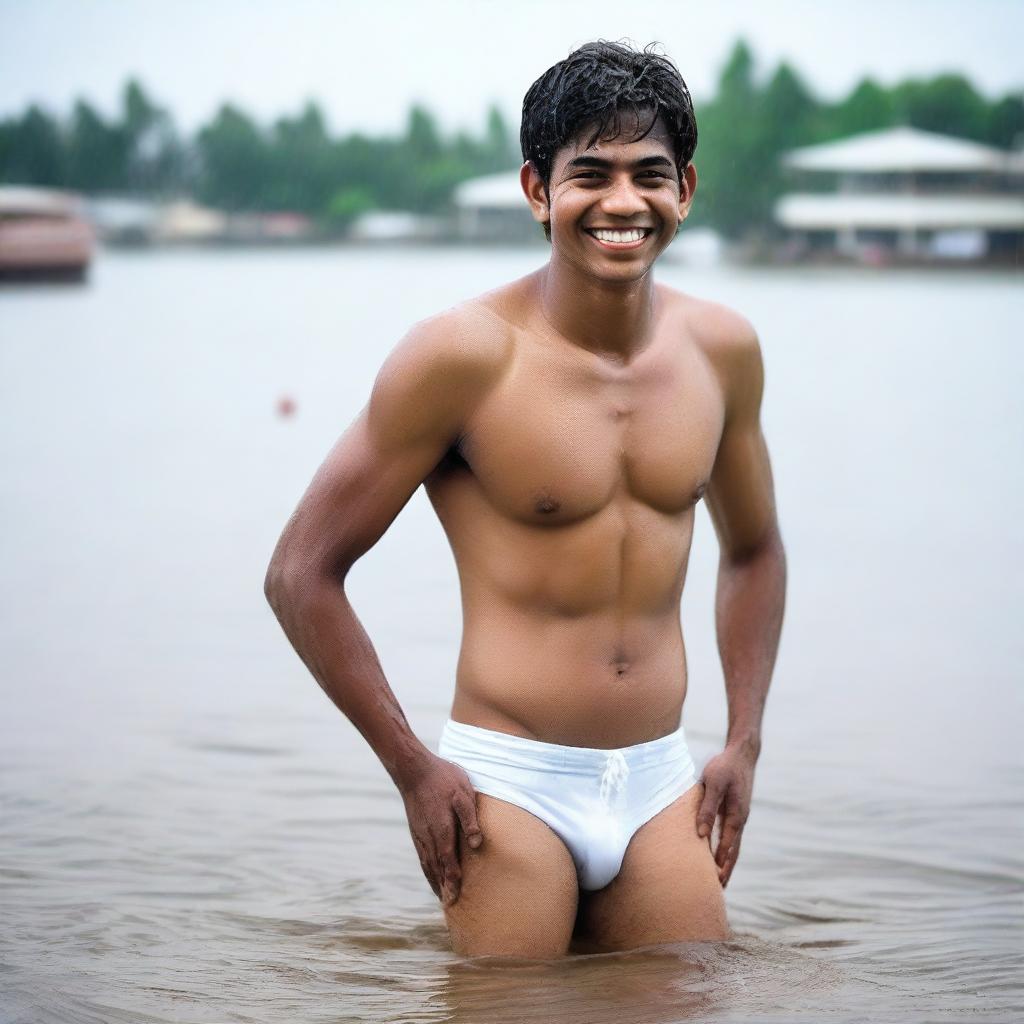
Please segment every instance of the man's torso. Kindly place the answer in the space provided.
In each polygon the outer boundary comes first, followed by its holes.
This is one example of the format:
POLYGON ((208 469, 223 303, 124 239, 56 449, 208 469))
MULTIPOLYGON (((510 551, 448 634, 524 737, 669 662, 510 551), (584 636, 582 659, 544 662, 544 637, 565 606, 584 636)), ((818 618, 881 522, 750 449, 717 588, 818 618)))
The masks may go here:
POLYGON ((666 734, 678 726, 687 678, 680 610, 696 507, 710 478, 725 419, 722 381, 702 340, 702 329, 718 307, 657 285, 658 312, 649 343, 626 364, 575 346, 545 324, 528 278, 475 300, 474 329, 505 334, 503 372, 476 409, 463 435, 424 483, 450 542, 459 571, 463 606, 463 633, 452 718, 471 724, 555 743, 599 747, 627 746, 666 734))

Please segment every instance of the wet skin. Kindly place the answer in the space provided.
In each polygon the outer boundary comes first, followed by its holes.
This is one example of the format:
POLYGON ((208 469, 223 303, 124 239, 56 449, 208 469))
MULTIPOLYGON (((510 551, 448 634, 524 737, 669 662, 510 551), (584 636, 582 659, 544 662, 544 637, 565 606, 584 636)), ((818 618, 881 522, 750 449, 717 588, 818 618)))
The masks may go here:
POLYGON ((767 451, 759 424, 762 372, 757 336, 742 315, 653 282, 651 270, 689 210, 697 180, 692 165, 680 182, 667 138, 658 130, 645 137, 566 146, 556 157, 548 189, 528 163, 521 179, 536 220, 550 223, 552 255, 545 268, 417 325, 386 359, 367 405, 324 463, 282 538, 268 577, 268 594, 289 636, 319 682, 371 743, 401 790, 423 870, 443 902, 456 951, 547 956, 728 935, 722 890, 737 857, 760 743, 760 710, 777 646, 784 572, 767 451), (463 771, 427 752, 411 733, 345 596, 327 594, 384 531, 421 481, 451 543, 460 579, 464 626, 451 715, 460 722, 559 744, 611 749, 671 733, 679 723, 688 680, 680 611, 697 501, 707 500, 722 550, 718 632, 730 690, 730 728, 726 750, 709 764, 704 781, 640 829, 631 840, 620 875, 601 892, 579 894, 569 852, 545 824, 519 807, 473 792, 463 771), (640 229, 641 239, 612 241, 595 236, 604 229, 640 229), (723 837, 713 854, 708 832, 719 814, 723 837))

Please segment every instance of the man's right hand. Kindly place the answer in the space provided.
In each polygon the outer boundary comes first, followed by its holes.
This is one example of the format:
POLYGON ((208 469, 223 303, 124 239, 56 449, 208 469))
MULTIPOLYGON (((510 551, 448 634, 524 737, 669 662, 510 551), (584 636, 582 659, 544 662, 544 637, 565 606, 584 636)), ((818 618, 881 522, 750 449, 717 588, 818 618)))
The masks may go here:
POLYGON ((460 894, 462 875, 458 855, 458 829, 462 829, 466 842, 476 850, 484 840, 477 820, 475 792, 465 771, 461 767, 430 753, 428 760, 399 788, 404 801, 410 830, 423 872, 436 896, 447 906, 454 904, 460 894))

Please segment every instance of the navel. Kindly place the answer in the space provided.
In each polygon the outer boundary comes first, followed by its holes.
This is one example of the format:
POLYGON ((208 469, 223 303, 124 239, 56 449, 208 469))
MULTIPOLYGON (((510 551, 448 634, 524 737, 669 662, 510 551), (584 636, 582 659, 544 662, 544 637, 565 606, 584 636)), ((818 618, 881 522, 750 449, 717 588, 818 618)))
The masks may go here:
POLYGON ((628 673, 631 663, 624 649, 617 646, 610 663, 616 672, 616 676, 620 678, 628 673))

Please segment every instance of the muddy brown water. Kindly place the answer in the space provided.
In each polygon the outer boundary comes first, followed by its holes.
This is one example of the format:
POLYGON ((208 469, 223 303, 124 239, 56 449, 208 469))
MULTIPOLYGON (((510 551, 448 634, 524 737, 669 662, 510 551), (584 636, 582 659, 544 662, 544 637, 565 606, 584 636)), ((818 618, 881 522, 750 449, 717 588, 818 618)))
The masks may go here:
MULTIPOLYGON (((635 1022, 798 1020, 1012 1021, 1024 1017, 1024 843, 1021 787, 1024 426, 1020 275, 659 267, 659 279, 742 310, 760 331, 768 374, 764 413, 790 567, 789 605, 743 851, 726 899, 736 938, 726 943, 673 945, 551 963, 458 958, 449 949, 441 911, 420 872, 396 791, 353 727, 330 706, 287 645, 262 597, 262 575, 276 536, 322 456, 361 406, 383 356, 413 320, 537 267, 544 252, 453 250, 104 254, 89 285, 0 289, 0 502, 0 696, 0 1021, 13 1022, 635 1022), (292 418, 276 414, 282 395, 296 402, 292 418)), ((457 580, 449 548, 421 490, 351 576, 351 596, 415 730, 434 746, 449 707, 460 629, 457 580)), ((699 765, 722 743, 725 705, 713 634, 715 539, 701 505, 683 611, 692 684, 683 718, 699 765)))

